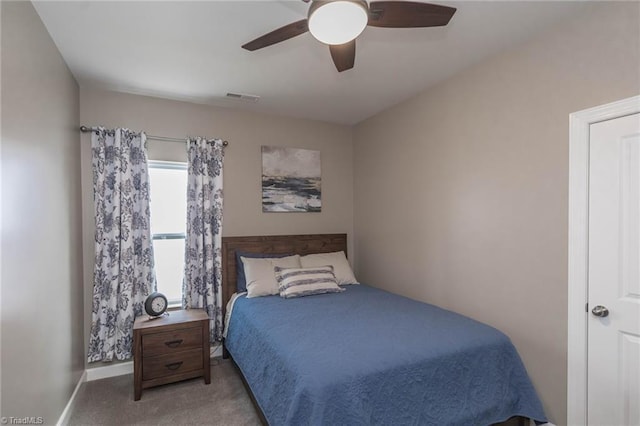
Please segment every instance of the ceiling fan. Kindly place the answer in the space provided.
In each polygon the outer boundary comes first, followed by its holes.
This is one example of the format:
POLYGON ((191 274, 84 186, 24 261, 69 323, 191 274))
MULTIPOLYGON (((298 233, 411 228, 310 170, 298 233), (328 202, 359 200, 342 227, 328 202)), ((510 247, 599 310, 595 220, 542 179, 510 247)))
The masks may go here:
POLYGON ((329 45, 331 56, 336 67, 339 72, 353 68, 355 60, 355 40, 367 26, 391 28, 408 28, 446 26, 456 11, 456 8, 426 3, 406 1, 373 1, 369 3, 365 0, 315 0, 310 3, 307 18, 284 26, 247 43, 241 47, 247 50, 254 51, 284 41, 302 34, 308 31, 318 40, 323 43, 329 45))

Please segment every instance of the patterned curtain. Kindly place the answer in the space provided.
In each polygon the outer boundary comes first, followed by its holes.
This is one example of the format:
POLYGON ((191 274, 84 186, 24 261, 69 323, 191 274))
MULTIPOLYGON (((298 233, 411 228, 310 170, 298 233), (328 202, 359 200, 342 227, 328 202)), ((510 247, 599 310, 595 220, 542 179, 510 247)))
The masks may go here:
POLYGON ((223 163, 224 153, 222 140, 207 140, 202 137, 187 140, 188 160, 187 225, 185 248, 185 273, 183 283, 183 309, 204 308, 210 319, 210 342, 220 341, 222 337, 221 251, 222 239, 223 194, 223 163))
POLYGON ((149 185, 146 149, 146 137, 144 133, 139 134, 126 129, 107 130, 100 128, 92 133, 92 156, 94 189, 95 235, 95 257, 92 323, 88 354, 88 362, 119 360, 131 358, 133 349, 132 344, 133 324, 136 316, 142 315, 145 298, 156 288, 150 228, 149 185))

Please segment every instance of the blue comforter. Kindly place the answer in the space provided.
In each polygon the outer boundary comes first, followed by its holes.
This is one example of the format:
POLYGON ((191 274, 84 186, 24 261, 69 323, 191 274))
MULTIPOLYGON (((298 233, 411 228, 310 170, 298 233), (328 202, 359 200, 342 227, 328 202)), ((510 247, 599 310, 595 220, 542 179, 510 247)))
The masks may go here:
POLYGON ((242 371, 270 425, 487 425, 519 415, 542 421, 546 420, 539 400, 516 350, 507 336, 491 327, 446 310, 363 285, 352 285, 345 292, 290 299, 275 296, 237 299, 230 319, 226 347, 242 371))

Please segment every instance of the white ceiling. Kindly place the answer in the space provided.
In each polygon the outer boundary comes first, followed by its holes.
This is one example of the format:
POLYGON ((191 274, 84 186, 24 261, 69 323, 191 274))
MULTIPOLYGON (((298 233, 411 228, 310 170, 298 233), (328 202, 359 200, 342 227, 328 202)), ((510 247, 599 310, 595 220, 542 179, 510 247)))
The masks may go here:
POLYGON ((305 18, 308 5, 300 0, 286 1, 169 1, 128 2, 106 1, 34 2, 36 9, 71 70, 81 86, 113 90, 339 123, 354 124, 412 96, 483 59, 523 41, 578 12, 585 4, 581 2, 534 1, 527 2, 445 1, 437 3, 458 8, 448 27, 421 29, 389 29, 368 27, 358 39, 355 68, 342 73, 336 72, 327 47, 319 43, 308 33, 261 50, 250 52, 240 48, 242 44, 281 26, 305 18), (228 91, 262 96, 258 103, 248 103, 224 98, 228 91))

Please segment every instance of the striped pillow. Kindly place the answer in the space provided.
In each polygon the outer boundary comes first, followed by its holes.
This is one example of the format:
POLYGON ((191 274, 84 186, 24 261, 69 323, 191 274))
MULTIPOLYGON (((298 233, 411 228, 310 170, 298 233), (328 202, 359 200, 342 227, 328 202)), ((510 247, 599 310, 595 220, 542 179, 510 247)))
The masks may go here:
POLYGON ((274 270, 279 289, 280 296, 284 298, 292 298, 317 294, 341 292, 345 290, 338 286, 333 270, 333 266, 325 266, 302 268, 286 268, 275 266, 274 270))

